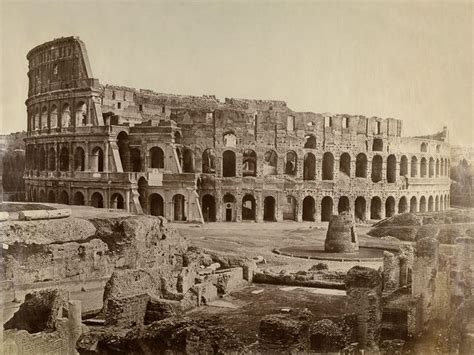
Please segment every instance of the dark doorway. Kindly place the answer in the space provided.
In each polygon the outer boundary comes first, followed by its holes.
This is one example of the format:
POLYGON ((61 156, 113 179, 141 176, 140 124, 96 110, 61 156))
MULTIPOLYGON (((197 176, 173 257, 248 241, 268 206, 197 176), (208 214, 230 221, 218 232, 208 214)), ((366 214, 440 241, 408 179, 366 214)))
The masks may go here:
POLYGON ((202 200, 202 210, 205 223, 206 222, 215 222, 216 220, 216 205, 214 196, 210 195, 205 195, 202 200))
POLYGON ((264 200, 264 220, 267 221, 272 221, 272 222, 276 221, 275 212, 275 199, 271 196, 267 196, 264 200))
POLYGON ((329 221, 333 213, 333 201, 331 197, 327 196, 323 198, 321 204, 321 221, 329 221))
POLYGON ((255 200, 253 196, 248 194, 243 197, 242 204, 242 220, 255 220, 255 212, 256 214, 255 207, 255 200))
POLYGON ((149 198, 150 206, 150 214, 154 216, 164 216, 164 202, 162 196, 156 193, 152 193, 149 198))

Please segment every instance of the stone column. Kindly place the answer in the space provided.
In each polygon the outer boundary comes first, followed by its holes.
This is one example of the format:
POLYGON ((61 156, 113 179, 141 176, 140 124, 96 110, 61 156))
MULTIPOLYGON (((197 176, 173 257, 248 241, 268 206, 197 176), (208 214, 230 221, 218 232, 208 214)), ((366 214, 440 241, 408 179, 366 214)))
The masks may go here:
POLYGON ((76 347, 76 343, 78 339, 82 333, 82 328, 81 305, 81 301, 77 300, 70 300, 68 303, 68 336, 69 334, 68 341, 68 354, 73 355, 77 354, 76 347))
POLYGON ((103 164, 104 172, 109 172, 109 142, 107 139, 105 142, 104 156, 104 160, 103 164))

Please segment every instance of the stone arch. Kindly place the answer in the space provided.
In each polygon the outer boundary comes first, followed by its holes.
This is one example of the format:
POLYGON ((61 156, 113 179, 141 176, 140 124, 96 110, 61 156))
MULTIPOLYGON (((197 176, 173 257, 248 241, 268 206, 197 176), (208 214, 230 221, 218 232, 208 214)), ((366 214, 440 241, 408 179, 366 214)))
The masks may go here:
POLYGON ((421 143, 420 147, 420 151, 423 152, 427 152, 427 143, 423 143, 425 142, 421 143))
POLYGON ((245 149, 243 153, 242 172, 243 177, 247 176, 256 176, 257 174, 257 155, 255 151, 251 149, 245 149))
POLYGON ((56 152, 54 148, 52 146, 49 150, 48 157, 48 170, 51 171, 55 171, 56 169, 56 152))
POLYGON ((139 197, 138 197, 141 208, 142 206, 143 211, 146 211, 147 200, 146 195, 147 197, 148 182, 146 178, 142 176, 138 181, 138 189, 139 197))
POLYGON ((306 196, 303 200, 303 221, 315 221, 315 201, 313 197, 311 196, 306 196))
POLYGON ((56 196, 54 190, 50 190, 48 193, 48 202, 51 203, 55 203, 56 201, 56 196))
POLYGON ((305 138, 304 148, 309 149, 316 149, 316 138, 314 135, 310 134, 308 135, 306 135, 305 138))
POLYGON ((48 127, 48 108, 45 106, 42 107, 41 116, 41 129, 47 129, 48 127))
POLYGON ((104 155, 102 149, 99 147, 95 147, 92 151, 90 160, 91 170, 94 172, 103 172, 104 170, 104 155))
POLYGON ((216 155, 214 150, 210 148, 209 148, 205 150, 204 149, 202 156, 202 172, 208 174, 214 174, 215 172, 215 161, 216 155))
POLYGON ((216 220, 216 206, 215 197, 209 194, 207 194, 203 196, 202 201, 202 210, 205 223, 206 222, 215 222, 216 220))
POLYGON ((418 209, 417 208, 417 199, 414 195, 412 198, 411 196, 410 203, 410 212, 412 213, 416 213, 418 209))
POLYGON ((269 175, 277 175, 278 171, 277 170, 278 155, 277 154, 274 150, 268 150, 264 155, 263 174, 264 176, 269 175))
POLYGON ((61 126, 64 127, 70 127, 71 125, 71 118, 70 105, 67 103, 65 103, 62 108, 61 117, 61 126))
POLYGON ((435 206, 434 210, 437 211, 439 211, 439 196, 436 196, 435 199, 435 206))
POLYGON ((163 198, 160 194, 156 193, 152 193, 149 197, 149 204, 150 208, 149 209, 151 215, 156 216, 164 216, 164 202, 163 198))
POLYGON ((433 158, 431 157, 429 160, 429 177, 433 177, 435 173, 435 162, 433 158))
POLYGON ((378 196, 374 196, 371 200, 370 211, 370 218, 376 220, 381 219, 382 217, 382 209, 381 200, 378 196))
POLYGON ((236 155, 234 151, 230 150, 227 150, 223 152, 222 176, 225 177, 235 177, 236 175, 236 155))
POLYGON ((268 221, 275 222, 276 220, 276 202, 274 197, 272 196, 266 196, 264 200, 264 221, 268 221))
POLYGON ((129 150, 130 154, 130 163, 132 171, 133 172, 141 172, 142 170, 142 163, 141 152, 139 148, 134 147, 129 150))
POLYGON ((76 205, 85 205, 85 201, 84 194, 82 192, 78 191, 74 194, 73 200, 73 204, 76 205))
POLYGON ((87 104, 83 101, 79 101, 76 105, 75 117, 76 127, 83 126, 87 125, 87 104))
POLYGON ((223 196, 224 208, 224 221, 229 222, 235 221, 236 217, 235 210, 235 204, 236 200, 234 196, 234 195, 227 193, 223 196))
POLYGON ((85 169, 85 153, 83 148, 81 147, 76 147, 74 154, 74 170, 77 171, 84 171, 85 169))
POLYGON ((383 160, 381 156, 379 155, 375 155, 372 159, 372 167, 371 180, 376 183, 381 181, 382 179, 382 170, 383 160))
POLYGON ((420 201, 419 212, 426 212, 427 208, 426 204, 426 200, 425 196, 421 196, 420 201))
POLYGON ((433 212, 434 210, 434 201, 433 196, 429 196, 428 199, 428 212, 433 212))
POLYGON ((60 171, 68 171, 69 169, 69 151, 67 147, 62 147, 60 151, 60 156, 59 160, 60 166, 60 171))
POLYGON ((395 155, 392 154, 387 157, 386 176, 388 184, 389 183, 395 183, 396 181, 396 167, 397 163, 395 155))
POLYGON ((223 136, 223 143, 224 147, 228 147, 235 148, 237 144, 237 139, 236 135, 232 132, 226 132, 223 136))
POLYGON ((62 204, 69 204, 69 196, 67 192, 67 191, 64 190, 60 193, 58 202, 62 204))
POLYGON ((338 205, 338 214, 342 214, 341 213, 346 211, 349 212, 350 210, 350 205, 349 198, 346 196, 342 196, 339 198, 338 205))
POLYGON ((372 147, 372 151, 383 151, 383 140, 379 138, 374 138, 373 141, 372 147))
POLYGON ((367 178, 367 156, 363 153, 359 153, 356 158, 356 177, 365 178, 367 178))
POLYGON ((403 155, 402 154, 400 161, 400 170, 399 175, 402 176, 408 176, 408 161, 407 156, 403 155))
POLYGON ((350 177, 351 163, 351 158, 349 154, 348 153, 344 153, 340 156, 339 165, 339 170, 340 172, 348 177, 350 177))
POLYGON ((181 194, 178 194, 174 195, 172 200, 173 204, 173 220, 176 221, 185 221, 187 220, 186 215, 186 204, 185 197, 181 194))
POLYGON ((392 217, 396 212, 396 202, 394 197, 393 196, 389 196, 386 200, 385 205, 385 217, 392 217))
POLYGON ((256 204, 254 196, 250 194, 245 194, 242 200, 242 220, 255 220, 256 216, 256 204))
POLYGON ((404 196, 402 196, 399 201, 398 206, 398 214, 405 213, 408 211, 408 207, 407 198, 404 196))
POLYGON ((303 179, 306 180, 314 180, 316 176, 316 159, 313 153, 306 153, 304 157, 303 175, 303 179))
POLYGON ((159 147, 155 146, 156 147, 152 147, 149 151, 150 163, 150 168, 155 169, 163 169, 164 167, 164 154, 163 150, 159 147))
POLYGON ((96 208, 104 208, 103 197, 103 195, 102 194, 98 192, 94 192, 91 197, 91 206, 92 206, 96 208))
POLYGON ((364 197, 360 196, 358 196, 355 201, 355 218, 361 221, 365 221, 366 219, 366 201, 364 197))
POLYGON ((427 176, 427 159, 424 157, 422 157, 420 165, 420 177, 422 177, 422 178, 427 176))
POLYGON ((416 156, 413 156, 411 159, 411 177, 416 177, 418 172, 418 160, 416 156))
POLYGON ((123 169, 124 172, 131 171, 130 166, 130 155, 129 142, 129 138, 128 134, 124 131, 121 131, 117 136, 117 144, 119 149, 119 153, 120 159, 123 169))
POLYGON ((125 206, 124 199, 121 193, 113 193, 110 199, 110 205, 109 203, 110 208, 117 209, 125 209, 125 206))
POLYGON ((322 180, 333 180, 334 178, 334 158, 333 154, 329 152, 325 152, 323 155, 322 168, 322 180))
POLYGON ((296 200, 293 196, 289 195, 286 198, 285 202, 281 207, 283 218, 283 220, 291 220, 296 221, 297 219, 297 204, 296 200))
POLYGON ((179 131, 175 131, 173 136, 174 138, 174 143, 177 144, 181 144, 182 142, 182 137, 180 132, 179 131))
POLYGON ((46 154, 45 149, 42 145, 38 150, 39 154, 38 158, 39 162, 39 170, 41 171, 45 171, 46 169, 46 154))
POLYGON ((440 174, 440 162, 438 158, 436 160, 436 165, 435 172, 437 178, 440 174))
POLYGON ((289 151, 286 153, 285 168, 285 174, 288 175, 295 176, 297 173, 297 154, 293 151, 289 151))
POLYGON ((50 128, 53 129, 58 127, 58 110, 57 106, 53 104, 50 109, 50 128))
POLYGON ((321 221, 329 221, 333 213, 333 199, 328 196, 324 196, 321 202, 321 221))

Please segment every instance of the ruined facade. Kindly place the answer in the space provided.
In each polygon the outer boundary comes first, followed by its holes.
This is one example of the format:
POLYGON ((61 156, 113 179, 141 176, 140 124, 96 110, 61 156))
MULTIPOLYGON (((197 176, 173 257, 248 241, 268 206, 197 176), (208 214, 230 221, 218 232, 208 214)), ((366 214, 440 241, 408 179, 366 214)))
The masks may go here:
POLYGON ((29 62, 29 92, 27 101, 28 133, 26 140, 26 192, 28 200, 124 209, 128 211, 162 216, 175 221, 328 221, 331 215, 344 211, 352 211, 358 220, 377 219, 408 211, 417 212, 446 210, 449 205, 449 148, 446 131, 428 137, 406 138, 401 136, 402 124, 400 120, 371 117, 294 112, 282 101, 227 99, 223 102, 212 96, 197 97, 159 94, 152 91, 102 85, 93 77, 84 43, 74 36, 54 40, 35 47, 26 55, 29 62))

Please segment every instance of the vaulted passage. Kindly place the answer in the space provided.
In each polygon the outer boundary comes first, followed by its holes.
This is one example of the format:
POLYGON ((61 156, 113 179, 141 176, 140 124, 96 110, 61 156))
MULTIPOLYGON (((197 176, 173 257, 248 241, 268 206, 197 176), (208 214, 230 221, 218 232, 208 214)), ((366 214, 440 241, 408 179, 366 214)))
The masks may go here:
POLYGON ((306 196, 303 201, 303 221, 315 221, 315 202, 314 198, 310 196, 306 196))
POLYGON ((407 200, 405 196, 403 196, 402 198, 401 196, 398 206, 398 213, 403 213, 407 212, 408 207, 407 202, 407 200))
POLYGON ((159 147, 152 147, 149 152, 150 160, 150 168, 155 169, 163 169, 164 167, 164 154, 163 150, 159 147))
POLYGON ((54 191, 50 190, 48 194, 48 202, 51 203, 55 203, 56 201, 56 197, 54 191))
POLYGON ((345 175, 348 177, 350 177, 350 172, 351 158, 349 154, 347 153, 343 153, 340 158, 339 165, 339 169, 340 173, 345 175))
POLYGON ((381 156, 379 155, 375 155, 372 160, 372 172, 371 176, 372 182, 380 182, 382 179, 382 167, 383 161, 381 156))
MULTIPOLYGON (((60 171, 68 171, 69 169, 69 152, 67 148, 66 147, 62 147, 60 151, 60 171)), ((82 152, 83 154, 83 151, 82 152)))
POLYGON ((413 156, 411 160, 411 172, 410 176, 412 177, 416 177, 418 173, 418 161, 417 157, 413 156))
POLYGON ((410 200, 410 212, 412 213, 416 213, 417 211, 417 200, 415 196, 413 196, 410 200))
POLYGON ((396 212, 395 209, 396 203, 394 197, 390 196, 389 196, 386 201, 385 204, 385 217, 392 217, 395 213, 396 212))
POLYGON ((401 158, 400 163, 400 170, 399 175, 402 176, 407 176, 408 174, 408 160, 406 156, 404 154, 401 158))
POLYGON ((322 179, 325 180, 333 180, 334 176, 334 158, 332 154, 333 153, 327 152, 323 154, 322 173, 322 179))
POLYGON ((183 158, 182 169, 183 173, 194 173, 195 171, 195 157, 194 152, 190 149, 185 148, 183 152, 183 158))
POLYGON ((182 194, 178 194, 173 197, 172 202, 173 200, 173 220, 176 221, 186 221, 185 204, 185 198, 182 194))
POLYGON ((91 170, 94 172, 100 172, 104 171, 104 155, 102 149, 99 147, 95 147, 92 151, 90 159, 91 170))
POLYGON ((73 201, 74 205, 84 205, 85 203, 84 195, 80 192, 79 191, 74 194, 74 196, 73 201))
POLYGON ((56 153, 54 148, 50 148, 48 155, 48 170, 51 171, 55 171, 56 169, 56 153))
POLYGON ((223 153, 223 176, 226 177, 232 177, 236 176, 236 157, 234 152, 230 150, 228 150, 223 153))
POLYGON ((313 180, 315 179, 316 167, 316 160, 314 154, 310 153, 306 153, 308 154, 305 154, 304 159, 303 176, 304 180, 313 180))
POLYGON ((85 154, 84 150, 80 147, 77 147, 74 154, 74 170, 77 171, 84 171, 85 169, 85 154))
POLYGON ((150 214, 154 216, 164 216, 164 202, 162 196, 156 193, 152 193, 149 197, 150 214))
POLYGON ((224 206, 224 221, 229 222, 235 221, 236 217, 235 216, 235 202, 236 202, 235 198, 232 194, 228 193, 226 194, 225 194, 223 198, 224 206))
POLYGON ((119 193, 116 193, 111 196, 110 204, 110 208, 115 209, 124 209, 125 207, 124 200, 123 196, 119 193))
POLYGON ((433 196, 429 196, 428 201, 428 210, 429 212, 433 212, 434 210, 434 201, 433 196))
POLYGON ((122 131, 118 134, 117 139, 117 144, 119 149, 119 153, 122 166, 124 172, 129 171, 131 171, 130 162, 129 138, 127 133, 122 131))
POLYGON ((46 169, 46 155, 45 150, 42 146, 39 150, 39 170, 41 171, 45 171, 46 169))
POLYGON ((91 206, 98 208, 103 208, 104 206, 103 201, 103 197, 100 193, 96 192, 92 194, 91 199, 91 206))
POLYGON ((367 158, 365 154, 361 153, 359 153, 356 158, 356 177, 367 178, 367 158))
POLYGON ((356 198, 355 203, 355 214, 356 220, 365 221, 366 219, 366 201, 364 197, 359 196, 359 197, 356 198))
POLYGON ((381 201, 379 197, 373 197, 371 201, 371 205, 370 208, 371 214, 370 218, 373 219, 380 219, 382 218, 381 209, 381 201))
POLYGON ((421 160, 420 171, 420 177, 422 177, 422 178, 427 176, 427 159, 423 157, 421 160))
POLYGON ((58 202, 62 204, 69 204, 69 196, 67 192, 66 191, 62 191, 59 196, 59 200, 58 202))
POLYGON ((243 159, 242 174, 244 177, 247 176, 256 176, 257 170, 257 157, 256 152, 250 149, 245 149, 243 155, 243 159))
POLYGON ((264 155, 263 174, 264 175, 276 175, 277 173, 277 166, 278 156, 276 152, 272 150, 268 150, 264 155))
POLYGON ((396 157, 393 155, 389 155, 387 159, 386 176, 388 184, 389 183, 395 183, 396 181, 396 157))
POLYGON ((430 158, 429 161, 429 177, 433 177, 435 173, 435 162, 433 158, 430 158))
POLYGON ((295 152, 294 151, 290 151, 286 153, 285 170, 285 174, 295 176, 297 173, 297 156, 295 152))
POLYGON ((285 200, 283 202, 281 206, 281 208, 283 216, 283 220, 292 220, 296 221, 297 213, 297 206, 296 199, 292 196, 287 196, 285 200))
POLYGON ((242 220, 255 220, 256 210, 255 198, 251 195, 247 194, 243 197, 242 202, 242 220))
POLYGON ((426 212, 426 200, 425 196, 422 196, 420 199, 420 203, 419 212, 426 212))
POLYGON ((435 211, 439 211, 439 199, 437 195, 435 198, 435 211))
POLYGON ((215 222, 216 220, 216 205, 214 196, 208 194, 203 197, 202 202, 202 210, 205 223, 206 222, 215 222))
POLYGON ((138 172, 142 171, 142 164, 141 153, 139 148, 134 148, 130 149, 130 158, 131 168, 133 172, 138 172))
POLYGON ((347 196, 343 196, 339 198, 338 207, 338 212, 339 214, 345 211, 350 211, 350 205, 349 200, 347 196))
POLYGON ((264 200, 264 220, 273 222, 276 221, 275 212, 275 201, 274 197, 270 196, 266 196, 264 200))
POLYGON ((331 197, 327 196, 323 198, 321 202, 321 221, 329 221, 333 213, 333 201, 331 197))

